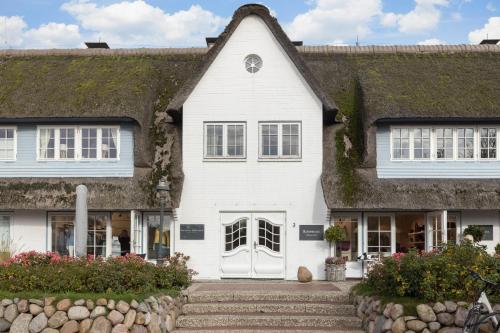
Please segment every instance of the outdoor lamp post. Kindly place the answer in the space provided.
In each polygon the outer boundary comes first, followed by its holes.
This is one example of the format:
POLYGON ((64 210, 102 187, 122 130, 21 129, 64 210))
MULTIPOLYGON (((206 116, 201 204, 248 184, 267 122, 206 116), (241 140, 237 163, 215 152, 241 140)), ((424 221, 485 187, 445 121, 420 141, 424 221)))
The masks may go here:
POLYGON ((161 256, 161 250, 163 243, 163 236, 164 216, 164 212, 167 195, 170 190, 170 188, 165 178, 161 178, 156 188, 157 193, 159 194, 160 200, 160 218, 159 243, 157 249, 157 264, 161 265, 163 263, 163 259, 161 256))

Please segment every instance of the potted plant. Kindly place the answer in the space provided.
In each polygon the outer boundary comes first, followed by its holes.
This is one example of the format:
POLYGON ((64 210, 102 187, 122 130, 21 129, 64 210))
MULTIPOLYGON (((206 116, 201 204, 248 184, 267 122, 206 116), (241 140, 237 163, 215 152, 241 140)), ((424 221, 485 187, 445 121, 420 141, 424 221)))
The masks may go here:
POLYGON ((346 259, 342 257, 336 257, 335 254, 336 243, 346 239, 346 233, 343 227, 339 225, 334 225, 327 228, 325 232, 325 239, 330 243, 331 249, 333 246, 333 255, 325 259, 326 281, 345 281, 345 267, 346 259))
POLYGON ((346 269, 345 265, 346 261, 345 257, 327 257, 325 260, 326 281, 345 281, 345 273, 346 269))

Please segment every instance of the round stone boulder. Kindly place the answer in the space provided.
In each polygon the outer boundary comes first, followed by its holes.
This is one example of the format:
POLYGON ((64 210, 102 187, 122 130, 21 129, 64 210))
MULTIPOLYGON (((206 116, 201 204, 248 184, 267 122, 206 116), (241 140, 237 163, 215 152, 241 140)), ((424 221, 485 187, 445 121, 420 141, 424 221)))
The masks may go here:
POLYGON ((107 314, 107 310, 106 307, 102 306, 96 306, 92 311, 89 318, 94 319, 100 316, 104 316, 107 314))
POLYGON ((392 325, 392 332, 395 333, 402 333, 406 332, 406 323, 403 317, 400 317, 396 319, 392 325))
POLYGON ((117 310, 123 314, 125 314, 129 311, 130 307, 130 305, 126 302, 122 300, 120 300, 116 305, 116 310, 117 310))
POLYGON ((9 329, 11 325, 11 323, 5 319, 4 318, 0 318, 0 332, 7 332, 9 329))
POLYGON ((47 317, 51 317, 56 311, 55 307, 53 305, 49 305, 44 307, 44 313, 45 313, 47 317))
POLYGON ((448 313, 454 313, 457 309, 457 304, 455 302, 451 301, 445 301, 444 304, 448 313))
POLYGON ((86 306, 74 306, 68 309, 68 316, 70 320, 82 320, 89 317, 90 313, 86 306))
POLYGON ((431 333, 433 333, 438 332, 441 327, 441 324, 438 322, 429 322, 428 325, 428 327, 431 333))
POLYGON ((300 266, 298 269, 297 277, 299 282, 304 283, 311 282, 313 277, 311 272, 304 266, 300 266))
POLYGON ((96 318, 93 323, 89 333, 111 333, 112 327, 111 322, 101 315, 100 317, 96 318))
POLYGON ((43 312, 43 308, 40 306, 36 304, 30 304, 29 307, 29 312, 35 316, 43 312))
POLYGON ((425 327, 426 329, 427 325, 425 322, 418 320, 413 320, 406 322, 406 324, 408 329, 417 332, 421 332, 425 327))
POLYGON ((56 311, 53 316, 52 315, 48 321, 48 326, 51 328, 58 328, 65 324, 68 320, 67 313, 64 311, 56 311))
POLYGON ((24 313, 29 311, 29 304, 27 299, 21 299, 17 304, 18 310, 20 313, 24 313))
POLYGON ((420 320, 427 323, 428 322, 432 322, 437 320, 436 316, 433 310, 429 305, 423 304, 418 304, 416 308, 418 316, 420 320))
POLYGON ((108 315, 107 317, 111 322, 113 326, 123 322, 124 318, 123 314, 116 310, 112 310, 108 315))
POLYGON ((466 308, 462 307, 458 307, 458 308, 455 314, 455 320, 454 322, 456 326, 460 327, 464 327, 465 321, 467 317, 468 313, 468 311, 466 308))
POLYGON ((455 315, 445 312, 443 313, 439 313, 437 316, 437 321, 442 325, 446 326, 450 326, 454 324, 455 317, 453 316, 455 315))
POLYGON ((32 333, 38 333, 42 331, 43 329, 47 327, 48 321, 47 316, 43 312, 39 314, 30 322, 29 327, 29 332, 32 333))
POLYGON ((81 333, 88 333, 91 328, 93 321, 93 320, 88 318, 86 319, 85 319, 80 322, 79 331, 81 333))
POLYGON ((404 311, 404 309, 402 305, 400 304, 395 304, 391 307, 390 314, 391 319, 395 320, 403 315, 404 311))
POLYGON ((434 304, 433 308, 432 308, 435 314, 438 314, 446 311, 446 306, 442 303, 440 302, 438 302, 434 304))
POLYGON ((60 333, 75 333, 79 332, 79 325, 77 321, 76 320, 72 320, 67 322, 66 322, 60 330, 60 333))
POLYGON ((10 304, 12 305, 8 305, 4 312, 4 318, 11 323, 15 320, 18 315, 19 314, 18 309, 16 304, 10 304))
POLYGON ((25 333, 29 332, 29 324, 33 317, 34 316, 28 313, 21 313, 20 315, 16 317, 16 318, 12 324, 9 331, 11 333, 25 333))
POLYGON ((63 299, 57 303, 56 308, 59 311, 66 311, 70 308, 71 304, 72 304, 70 299, 63 299))
POLYGON ((112 330, 112 333, 128 333, 128 329, 125 325, 121 324, 117 324, 119 325, 114 326, 112 330))

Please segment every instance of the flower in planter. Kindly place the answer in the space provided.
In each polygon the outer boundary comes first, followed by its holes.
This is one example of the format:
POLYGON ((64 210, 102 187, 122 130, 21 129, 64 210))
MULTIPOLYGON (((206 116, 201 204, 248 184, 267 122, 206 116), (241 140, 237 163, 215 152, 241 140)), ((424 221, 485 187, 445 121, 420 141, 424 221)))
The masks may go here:
POLYGON ((325 264, 330 265, 345 265, 346 261, 346 258, 344 257, 327 257, 325 260, 325 264))

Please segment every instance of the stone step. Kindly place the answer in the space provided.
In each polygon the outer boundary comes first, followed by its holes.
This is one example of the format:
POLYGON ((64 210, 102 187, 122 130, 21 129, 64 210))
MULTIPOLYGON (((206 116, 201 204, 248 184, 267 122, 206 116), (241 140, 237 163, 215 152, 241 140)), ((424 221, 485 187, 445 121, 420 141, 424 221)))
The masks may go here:
POLYGON ((209 332, 226 333, 346 333, 344 332, 353 333, 365 333, 365 331, 358 329, 347 329, 337 330, 328 328, 322 329, 312 328, 314 329, 300 328, 302 329, 290 328, 268 328, 264 327, 256 328, 245 327, 233 328, 216 328, 195 328, 197 329, 182 328, 174 330, 175 333, 205 333, 209 332))
POLYGON ((228 302, 206 303, 193 303, 184 305, 182 310, 184 314, 211 314, 260 313, 297 313, 325 315, 346 315, 350 316, 355 314, 355 308, 353 305, 328 303, 308 303, 286 302, 228 302))
POLYGON ((230 301, 238 302, 267 301, 290 302, 324 302, 350 304, 347 293, 341 292, 316 292, 312 293, 304 292, 297 292, 289 293, 285 292, 261 291, 258 292, 246 291, 223 292, 219 291, 197 291, 188 295, 188 302, 193 303, 232 302, 230 301))
POLYGON ((361 326, 361 320, 354 316, 307 315, 289 314, 274 314, 250 313, 248 314, 207 314, 180 316, 177 320, 177 327, 182 328, 213 328, 218 327, 237 328, 242 327, 257 328, 261 327, 272 328, 297 328, 320 329, 331 328, 340 330, 343 329, 359 329, 361 326))

